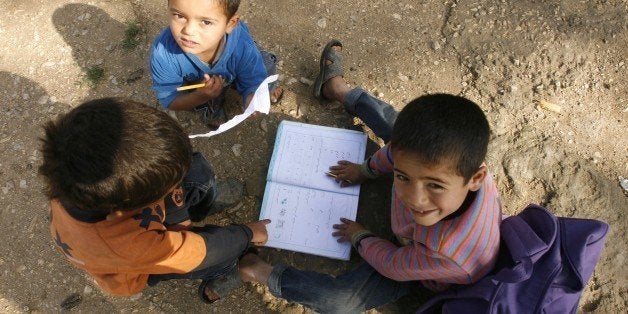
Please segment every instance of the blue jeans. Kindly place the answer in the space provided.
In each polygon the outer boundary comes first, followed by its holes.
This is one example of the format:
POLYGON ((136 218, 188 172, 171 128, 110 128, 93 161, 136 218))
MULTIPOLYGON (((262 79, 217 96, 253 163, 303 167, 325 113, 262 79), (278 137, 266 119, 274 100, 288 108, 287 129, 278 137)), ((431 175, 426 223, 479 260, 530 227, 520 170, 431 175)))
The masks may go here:
POLYGON ((204 157, 199 152, 194 152, 192 156, 192 162, 189 170, 187 174, 183 179, 181 184, 185 192, 185 202, 183 206, 178 208, 172 204, 166 204, 166 214, 165 225, 173 225, 184 221, 190 219, 190 215, 210 207, 217 195, 215 177, 212 167, 204 157))
POLYGON ((376 98, 367 93, 363 88, 353 88, 345 98, 343 102, 346 111, 350 114, 359 118, 380 138, 387 144, 390 140, 393 126, 398 114, 394 108, 391 105, 376 98))
POLYGON ((381 275, 367 263, 364 262, 357 267, 335 277, 317 272, 299 270, 282 264, 275 265, 268 280, 269 289, 274 296, 283 298, 291 302, 296 302, 309 307, 321 313, 358 313, 392 302, 409 293, 412 285, 419 285, 419 282, 398 282, 381 275))

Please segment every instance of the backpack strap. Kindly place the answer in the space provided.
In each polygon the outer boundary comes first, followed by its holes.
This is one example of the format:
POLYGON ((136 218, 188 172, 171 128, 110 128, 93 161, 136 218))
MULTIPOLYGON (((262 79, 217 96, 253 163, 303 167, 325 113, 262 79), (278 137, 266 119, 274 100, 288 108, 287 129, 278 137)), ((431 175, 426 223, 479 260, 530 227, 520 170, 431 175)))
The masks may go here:
POLYGON ((498 272, 493 279, 497 281, 508 283, 514 283, 526 280, 531 276, 534 264, 540 258, 546 253, 555 241, 557 234, 557 218, 545 209, 536 205, 529 205, 518 216, 511 216, 504 219, 500 227, 501 237, 504 244, 508 249, 514 263, 514 266, 510 268, 505 268, 498 272))
POLYGON ((564 271, 570 271, 569 287, 574 291, 582 291, 591 276, 600 256, 604 246, 605 238, 609 229, 609 225, 604 222, 590 219, 585 219, 561 217, 559 219, 561 234, 561 250, 563 258, 564 271))

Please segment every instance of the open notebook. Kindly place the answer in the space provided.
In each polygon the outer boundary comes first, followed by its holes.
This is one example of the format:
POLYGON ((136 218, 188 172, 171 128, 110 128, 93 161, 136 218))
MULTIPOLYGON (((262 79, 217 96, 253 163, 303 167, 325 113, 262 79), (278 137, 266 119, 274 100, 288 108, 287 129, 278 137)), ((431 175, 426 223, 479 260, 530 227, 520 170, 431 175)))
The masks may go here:
POLYGON ((359 185, 341 188, 335 180, 325 174, 329 167, 336 164, 338 160, 346 160, 356 163, 362 163, 364 159, 367 139, 365 134, 357 131, 286 121, 282 121, 278 128, 273 152, 268 172, 266 186, 259 218, 273 220, 267 227, 269 238, 266 246, 345 260, 349 260, 351 247, 349 243, 338 243, 336 238, 331 235, 333 231, 332 225, 339 223, 341 216, 355 221, 360 189, 359 185))

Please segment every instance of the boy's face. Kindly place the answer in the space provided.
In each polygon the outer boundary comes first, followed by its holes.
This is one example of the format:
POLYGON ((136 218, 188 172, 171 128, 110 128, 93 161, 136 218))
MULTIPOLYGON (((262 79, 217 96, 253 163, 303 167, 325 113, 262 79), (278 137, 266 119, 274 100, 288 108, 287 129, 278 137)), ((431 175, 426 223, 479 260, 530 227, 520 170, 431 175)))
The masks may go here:
POLYGON ((232 18, 228 19, 222 5, 216 0, 169 0, 168 5, 170 17, 170 28, 173 36, 180 47, 184 52, 194 54, 200 58, 203 62, 213 62, 224 35, 230 33, 236 26, 239 18, 236 14, 232 18))
POLYGON ((420 162, 415 154, 394 149, 393 153, 394 169, 394 184, 397 197, 401 200, 410 212, 416 224, 427 226, 431 226, 459 209, 470 191, 477 191, 481 186, 486 174, 486 167, 482 166, 466 184, 464 178, 455 172, 453 165, 447 162, 437 165, 426 165, 420 162))

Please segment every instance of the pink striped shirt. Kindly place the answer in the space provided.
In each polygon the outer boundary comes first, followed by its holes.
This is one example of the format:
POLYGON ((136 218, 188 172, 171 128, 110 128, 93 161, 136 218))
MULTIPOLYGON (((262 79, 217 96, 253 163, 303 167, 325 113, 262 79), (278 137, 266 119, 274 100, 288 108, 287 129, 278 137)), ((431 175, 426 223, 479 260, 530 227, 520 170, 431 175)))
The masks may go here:
MULTIPOLYGON (((501 207, 497 190, 489 173, 470 206, 459 216, 439 222, 431 226, 422 226, 415 223, 410 212, 396 195, 394 183, 392 189, 391 220, 392 230, 399 239, 411 240, 407 246, 400 247, 387 240, 375 237, 365 238, 361 242, 359 254, 382 275, 398 281, 420 281, 426 287, 435 291, 442 291, 451 284, 469 284, 478 280, 491 270, 497 257, 500 239, 499 226, 501 222, 501 207)), ((393 172, 392 152, 387 144, 375 153, 368 162, 370 169, 379 174, 393 172)))

